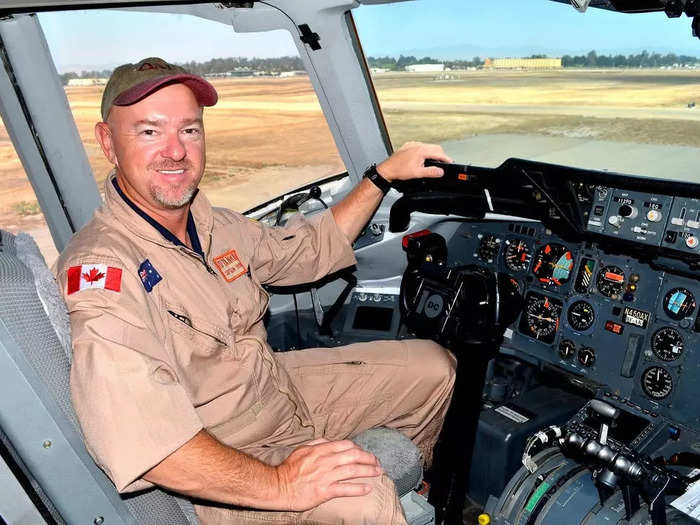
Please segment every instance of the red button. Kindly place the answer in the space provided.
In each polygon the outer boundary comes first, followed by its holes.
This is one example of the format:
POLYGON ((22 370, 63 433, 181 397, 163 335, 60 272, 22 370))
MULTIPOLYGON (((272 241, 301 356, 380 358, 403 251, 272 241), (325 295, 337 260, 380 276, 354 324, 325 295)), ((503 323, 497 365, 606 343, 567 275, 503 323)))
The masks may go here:
POLYGON ((406 235, 402 238, 402 246, 404 250, 407 248, 409 240, 412 239, 421 237, 426 236, 432 233, 429 229, 426 229, 406 235))
POLYGON ((623 330, 623 325, 620 324, 609 320, 610 321, 606 321, 605 328, 606 330, 619 335, 622 334, 623 330))

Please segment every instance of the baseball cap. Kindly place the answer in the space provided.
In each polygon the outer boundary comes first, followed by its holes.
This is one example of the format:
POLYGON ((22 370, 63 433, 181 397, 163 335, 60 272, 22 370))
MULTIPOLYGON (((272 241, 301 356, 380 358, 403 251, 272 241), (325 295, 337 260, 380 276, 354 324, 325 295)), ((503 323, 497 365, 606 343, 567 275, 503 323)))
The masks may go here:
POLYGON ((104 90, 101 105, 101 112, 103 120, 107 120, 107 115, 113 105, 126 106, 136 103, 163 86, 174 83, 183 83, 192 91, 201 106, 213 106, 218 101, 218 96, 214 87, 202 77, 189 73, 184 68, 169 63, 158 57, 146 58, 135 64, 130 63, 119 66, 113 72, 104 90))

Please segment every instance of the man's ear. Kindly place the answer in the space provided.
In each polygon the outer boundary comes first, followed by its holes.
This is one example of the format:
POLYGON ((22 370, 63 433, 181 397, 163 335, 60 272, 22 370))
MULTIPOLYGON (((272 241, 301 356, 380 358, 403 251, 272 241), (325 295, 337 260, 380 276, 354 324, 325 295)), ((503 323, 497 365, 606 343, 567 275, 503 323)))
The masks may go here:
POLYGON ((100 145, 104 155, 109 161, 111 163, 115 165, 117 164, 111 129, 106 122, 98 122, 95 127, 95 136, 97 141, 100 145))

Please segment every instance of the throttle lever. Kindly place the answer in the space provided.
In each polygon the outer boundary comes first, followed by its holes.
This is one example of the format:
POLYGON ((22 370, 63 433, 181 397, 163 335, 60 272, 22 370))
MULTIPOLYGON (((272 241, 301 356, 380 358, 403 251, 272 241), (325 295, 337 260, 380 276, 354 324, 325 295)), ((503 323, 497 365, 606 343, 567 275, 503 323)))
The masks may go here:
POLYGON ((595 399, 590 401, 589 408, 597 415, 600 422, 599 441, 601 445, 607 445, 608 435, 610 427, 615 425, 615 423, 620 414, 620 409, 616 408, 605 402, 597 399, 595 399), (609 425, 607 420, 610 420, 609 425))

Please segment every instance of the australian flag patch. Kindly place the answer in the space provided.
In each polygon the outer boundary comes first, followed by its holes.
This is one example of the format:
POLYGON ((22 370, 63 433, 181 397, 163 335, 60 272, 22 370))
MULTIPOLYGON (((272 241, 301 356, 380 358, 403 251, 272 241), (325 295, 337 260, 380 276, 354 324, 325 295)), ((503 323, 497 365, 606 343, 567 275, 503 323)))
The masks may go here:
POLYGON ((147 258, 140 264, 138 272, 140 278, 146 291, 150 293, 155 285, 159 283, 162 279, 161 275, 158 272, 153 266, 147 258))

